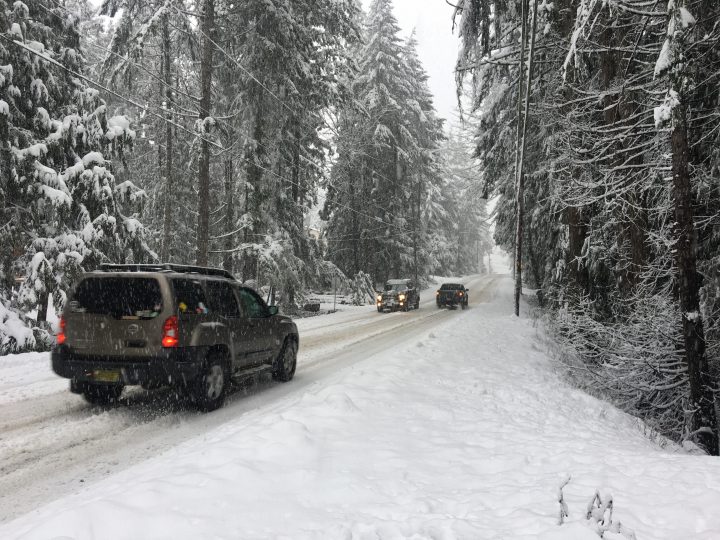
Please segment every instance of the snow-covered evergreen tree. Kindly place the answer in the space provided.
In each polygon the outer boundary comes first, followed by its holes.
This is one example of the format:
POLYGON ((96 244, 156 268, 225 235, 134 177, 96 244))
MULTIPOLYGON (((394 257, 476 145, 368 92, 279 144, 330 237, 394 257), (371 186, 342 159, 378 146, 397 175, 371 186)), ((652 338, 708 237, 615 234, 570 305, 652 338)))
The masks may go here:
POLYGON ((0 2, 0 137, 2 141, 0 191, 3 225, 0 241, 6 248, 0 252, 2 273, 1 295, 8 301, 16 278, 25 278, 13 303, 23 312, 38 309, 37 322, 44 323, 50 295, 58 308, 62 307, 67 289, 81 269, 90 269, 104 261, 141 260, 151 254, 145 243, 144 230, 135 214, 145 195, 131 182, 115 183, 112 158, 122 160, 135 135, 126 116, 108 116, 107 107, 96 89, 88 87, 81 77, 84 62, 78 30, 79 18, 61 6, 48 7, 44 1, 0 2))
MULTIPOLYGON (((664 432, 679 439, 689 434, 714 454, 718 444, 700 426, 710 425, 713 375, 719 374, 716 287, 717 174, 718 90, 718 3, 709 1, 659 1, 650 12, 642 1, 606 2, 561 0, 538 3, 539 36, 537 56, 541 63, 530 87, 531 108, 526 164, 524 277, 529 284, 543 288, 557 339, 567 347, 568 357, 581 361, 587 374, 581 384, 608 395, 664 432), (707 368, 701 358, 707 350, 707 368)), ((472 80, 473 107, 480 120, 476 142, 488 192, 498 195, 496 240, 509 250, 514 247, 515 212, 514 167, 514 129, 517 118, 519 3, 464 0, 459 1, 456 20, 463 45, 458 63, 459 78, 472 80)))
MULTIPOLYGON (((342 101, 345 92, 341 80, 350 68, 346 52, 358 38, 356 23, 358 10, 355 0, 343 0, 320 5, 314 2, 278 0, 269 10, 266 2, 251 0, 229 9, 223 17, 223 46, 218 57, 225 68, 220 77, 229 118, 218 122, 219 130, 240 135, 232 143, 240 152, 231 166, 240 178, 237 211, 225 220, 224 232, 218 235, 217 251, 233 254, 233 261, 224 257, 226 266, 236 267, 245 280, 259 278, 283 292, 283 298, 291 305, 307 286, 321 277, 323 265, 318 251, 305 230, 304 219, 314 202, 318 181, 324 176, 329 148, 325 130, 327 113, 342 101)), ((233 180, 229 178, 225 192, 232 191, 233 180)))
MULTIPOLYGON (((419 156, 424 150, 413 132, 408 129, 411 113, 418 120, 424 114, 417 100, 423 98, 411 95, 410 72, 404 60, 405 49, 399 35, 400 31, 389 0, 375 0, 371 5, 365 28, 365 41, 357 55, 358 74, 352 82, 353 104, 340 112, 337 144, 338 158, 332 172, 324 213, 329 219, 330 258, 351 276, 361 270, 367 271, 381 282, 392 275, 414 274, 413 232, 408 219, 413 208, 412 178, 409 173, 411 155, 419 156)), ((422 85, 425 81, 417 81, 415 85, 422 85)))

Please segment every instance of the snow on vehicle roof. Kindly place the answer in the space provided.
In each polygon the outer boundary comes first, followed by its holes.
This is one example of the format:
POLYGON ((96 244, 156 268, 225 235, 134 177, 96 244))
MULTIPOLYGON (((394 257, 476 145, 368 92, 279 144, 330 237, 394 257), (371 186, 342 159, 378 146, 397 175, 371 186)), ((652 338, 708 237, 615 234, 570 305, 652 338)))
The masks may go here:
POLYGON ((405 284, 411 280, 409 279, 391 279, 387 281, 386 284, 405 284))

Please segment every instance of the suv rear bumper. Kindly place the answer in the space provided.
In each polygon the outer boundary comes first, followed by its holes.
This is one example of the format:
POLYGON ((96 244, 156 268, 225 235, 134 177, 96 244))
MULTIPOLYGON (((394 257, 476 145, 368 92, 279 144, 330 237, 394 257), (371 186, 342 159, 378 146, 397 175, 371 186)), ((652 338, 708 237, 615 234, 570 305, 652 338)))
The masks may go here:
POLYGON ((208 347, 192 347, 168 349, 158 356, 133 358, 96 355, 86 355, 73 352, 66 346, 61 345, 53 350, 51 354, 52 369, 57 375, 78 382, 105 382, 105 380, 98 381, 98 372, 119 374, 117 383, 128 385, 151 384, 184 384, 195 379, 201 371, 208 347))
POLYGON ((465 299, 455 298, 440 298, 436 300, 437 306, 457 306, 465 303, 465 299))

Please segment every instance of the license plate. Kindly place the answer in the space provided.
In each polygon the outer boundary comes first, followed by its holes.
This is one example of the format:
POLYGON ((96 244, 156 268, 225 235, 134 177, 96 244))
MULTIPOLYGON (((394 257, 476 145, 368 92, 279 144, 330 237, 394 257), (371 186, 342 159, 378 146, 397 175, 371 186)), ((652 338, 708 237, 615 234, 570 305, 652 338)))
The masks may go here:
POLYGON ((93 378, 95 381, 112 383, 119 382, 121 374, 119 370, 93 370, 93 378))

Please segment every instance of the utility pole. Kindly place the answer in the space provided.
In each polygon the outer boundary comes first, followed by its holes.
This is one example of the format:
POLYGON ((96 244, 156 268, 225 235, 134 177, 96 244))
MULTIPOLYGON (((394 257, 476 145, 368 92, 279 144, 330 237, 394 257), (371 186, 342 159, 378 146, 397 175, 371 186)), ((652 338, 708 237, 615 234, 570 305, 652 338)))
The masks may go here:
POLYGON ((336 279, 336 272, 337 271, 333 270, 333 297, 334 295, 333 302, 333 314, 336 310, 336 300, 337 296, 336 279))
POLYGON ((520 69, 517 113, 516 182, 516 231, 515 254, 515 315, 519 317, 520 309, 520 298, 522 291, 522 245, 524 210, 524 154, 526 146, 526 138, 529 108, 537 17, 537 0, 534 2, 528 65, 524 98, 524 111, 522 110, 523 94, 522 89, 525 58, 525 49, 527 45, 527 12, 529 5, 529 0, 522 0, 522 23, 520 69))

